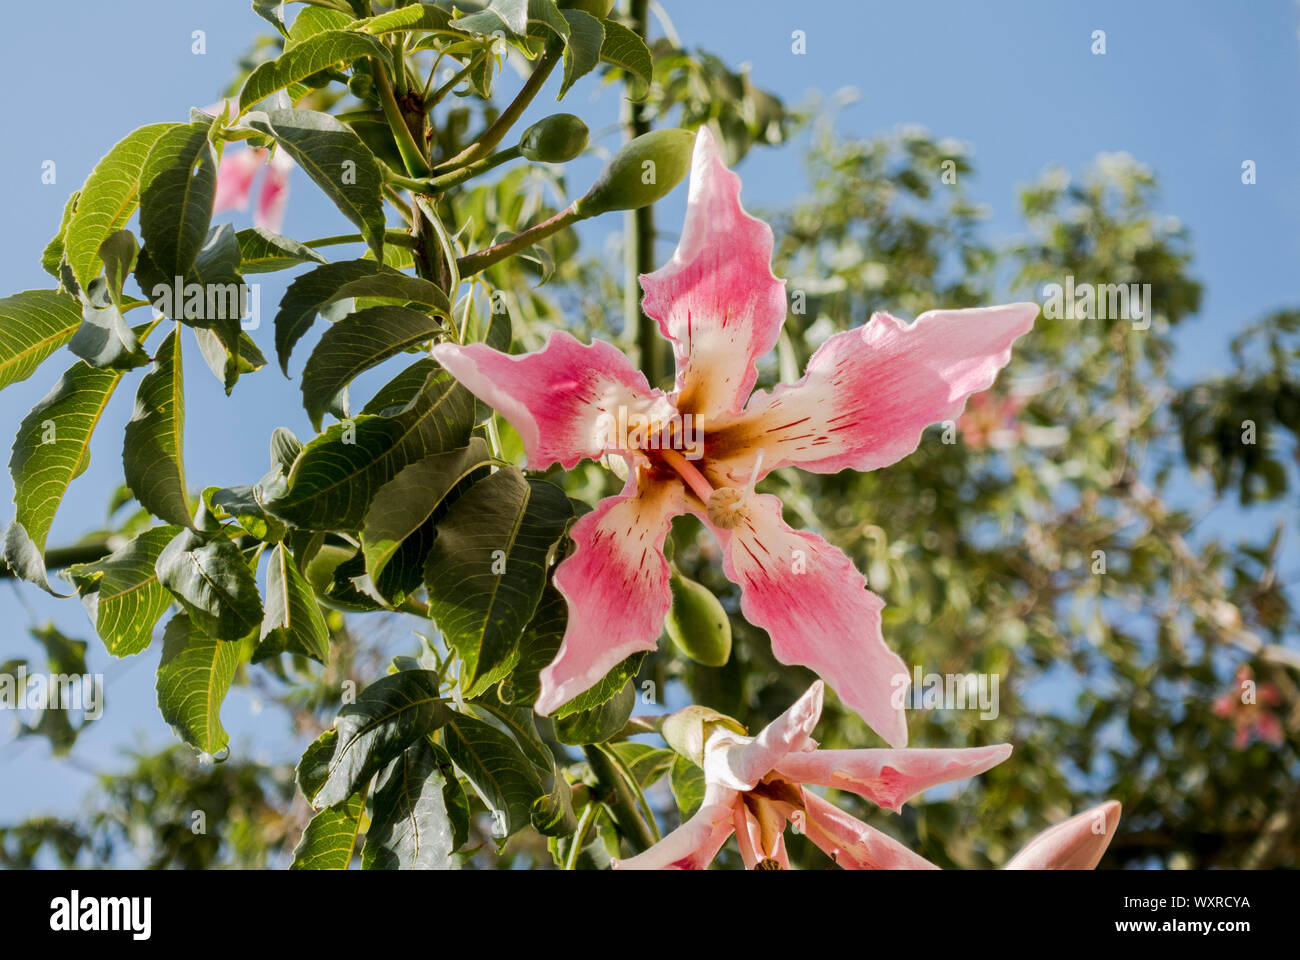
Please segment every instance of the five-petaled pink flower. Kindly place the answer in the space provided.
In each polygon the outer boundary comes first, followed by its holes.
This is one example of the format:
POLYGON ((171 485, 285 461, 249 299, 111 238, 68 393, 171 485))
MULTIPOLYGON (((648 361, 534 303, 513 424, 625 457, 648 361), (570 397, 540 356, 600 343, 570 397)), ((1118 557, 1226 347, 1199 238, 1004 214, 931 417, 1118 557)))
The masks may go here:
MULTIPOLYGON (((852 792, 896 813, 908 799, 933 786, 977 775, 1005 760, 1013 750, 1009 744, 964 749, 820 750, 810 736, 821 714, 823 688, 818 680, 795 704, 755 738, 740 735, 719 722, 704 727, 703 763, 706 791, 701 807, 684 823, 640 855, 613 863, 616 869, 706 869, 733 832, 746 868, 785 869, 789 866, 784 840, 784 828, 790 823, 845 869, 938 869, 936 865, 820 797, 807 784, 852 792)), ((1005 869, 1093 869, 1100 859, 1118 826, 1120 803, 1108 801, 1041 832, 1007 863, 1005 869)))
POLYGON ((722 544, 724 573, 742 588, 742 614, 769 634, 778 661, 811 667, 892 746, 905 746, 907 730, 902 708, 891 703, 891 680, 908 672, 881 636, 882 600, 872 593, 848 557, 819 536, 786 525, 778 497, 752 494, 753 484, 775 469, 793 465, 816 473, 876 469, 915 451, 926 426, 959 416, 969 395, 988 388, 1009 359, 1012 342, 1030 329, 1039 309, 1033 303, 922 314, 911 326, 880 312, 863 327, 831 336, 812 357, 802 381, 753 394, 757 361, 775 346, 786 314, 785 284, 771 273, 772 231, 739 204, 740 179, 723 164, 712 136, 702 127, 694 148, 686 220, 677 250, 664 268, 641 277, 644 309, 674 347, 677 371, 674 393, 654 389, 621 351, 600 339, 586 346, 565 331, 553 333, 541 351, 514 357, 480 344, 438 344, 432 354, 448 371, 513 424, 523 441, 530 470, 617 455, 629 467, 626 486, 580 519, 570 531, 577 548, 556 570, 555 583, 568 602, 568 625, 558 656, 544 671, 536 710, 544 716, 588 688, 630 654, 654 648, 672 599, 662 544, 673 517, 690 512, 703 520, 722 544), (688 460, 688 437, 702 428, 702 455, 688 460), (610 423, 639 425, 625 436, 610 423))
POLYGON ((1237 750, 1244 750, 1249 744, 1252 736, 1275 746, 1281 744, 1284 738, 1283 727, 1274 709, 1282 704, 1282 696, 1276 686, 1267 682, 1256 684, 1250 664, 1241 664, 1236 673, 1233 689, 1217 698, 1212 707, 1213 714, 1232 720, 1235 728, 1234 745, 1237 750))
POLYGON ((266 169, 253 218, 254 224, 275 232, 281 229, 288 196, 289 175, 295 163, 283 150, 276 150, 267 164, 267 150, 247 148, 226 153, 219 164, 213 211, 214 215, 232 209, 246 210, 249 204, 252 183, 259 169, 265 164, 266 169))
POLYGON ((884 749, 820 750, 810 736, 821 715, 824 685, 817 680, 796 703, 754 738, 743 736, 721 724, 710 724, 702 750, 706 790, 702 805, 693 816, 645 852, 614 864, 617 869, 705 869, 734 831, 746 868, 789 869, 783 834, 787 823, 798 829, 842 867, 849 869, 935 869, 934 865, 891 838, 824 800, 804 785, 817 785, 853 792, 896 813, 907 800, 931 786, 980 774, 1009 757, 1012 747, 1008 744, 966 749, 884 749))

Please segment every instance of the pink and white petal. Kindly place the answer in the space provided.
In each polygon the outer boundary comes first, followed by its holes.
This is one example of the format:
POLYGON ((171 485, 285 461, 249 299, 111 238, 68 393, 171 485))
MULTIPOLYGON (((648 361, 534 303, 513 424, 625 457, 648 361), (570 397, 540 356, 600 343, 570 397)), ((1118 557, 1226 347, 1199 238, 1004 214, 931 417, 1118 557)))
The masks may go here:
POLYGON ((555 660, 541 672, 536 712, 545 716, 595 684, 622 660, 637 652, 654 649, 671 604, 670 571, 662 549, 672 518, 686 511, 684 489, 679 481, 659 478, 642 470, 633 470, 621 494, 604 499, 570 528, 575 550, 559 564, 554 575, 555 586, 568 602, 568 620, 565 635, 555 660))
POLYGON ((710 425, 708 456, 733 485, 749 482, 757 455, 763 453, 760 476, 788 464, 817 473, 834 473, 847 468, 865 472, 894 463, 915 450, 926 426, 959 417, 970 395, 989 388, 1009 360, 1013 342, 1031 328, 1039 310, 1035 303, 1017 303, 1003 306, 949 311, 926 311, 910 326, 886 313, 876 313, 865 326, 833 335, 815 352, 801 381, 754 394, 740 417, 729 423, 710 425))
POLYGON ((656 870, 669 869, 702 870, 707 868, 733 831, 735 811, 740 805, 736 792, 717 787, 706 788, 706 793, 700 809, 685 822, 642 853, 624 860, 614 860, 611 865, 614 870, 656 870))
POLYGON ((804 791, 806 814, 803 818, 803 827, 809 839, 832 858, 841 868, 857 870, 930 870, 938 867, 886 834, 873 828, 809 791, 804 791))
POLYGON ((738 413, 756 381, 756 362, 776 344, 786 312, 785 283, 771 272, 773 236, 769 225, 745 212, 740 202, 741 179, 726 167, 711 132, 702 126, 697 133, 692 162, 686 217, 679 243, 670 261, 658 270, 641 276, 644 312, 658 322, 660 332, 672 342, 676 361, 679 410, 708 417, 738 413))
POLYGON ((754 495, 745 504, 741 521, 730 529, 717 528, 702 515, 722 544, 724 574, 742 588, 741 610, 749 622, 768 631, 776 658, 784 664, 808 666, 833 688, 845 705, 856 712, 893 748, 907 745, 907 728, 901 701, 909 680, 906 665, 884 642, 881 626, 882 600, 866 589, 866 580, 845 554, 814 533, 792 529, 782 520, 780 499, 770 495, 754 495))
POLYGON ((264 151, 245 148, 228 152, 223 155, 218 167, 213 210, 214 215, 233 209, 244 210, 248 208, 252 183, 263 161, 264 151))
POLYGON ((704 767, 706 780, 724 782, 735 789, 752 790, 764 776, 778 766, 789 753, 802 750, 819 719, 823 707, 824 685, 819 679, 795 703, 751 740, 739 742, 723 749, 706 751, 704 767))
POLYGON ((257 206, 253 218, 254 226, 260 226, 273 232, 280 232, 288 199, 290 172, 295 165, 292 159, 282 150, 277 150, 270 161, 262 183, 257 206))
POLYGON ((776 772, 795 782, 817 785, 855 793, 882 807, 898 812, 905 802, 923 791, 939 784, 975 776, 1004 761, 1013 752, 1010 743, 977 748, 880 750, 876 749, 838 750, 792 753, 776 764, 776 772))
POLYGON ((1056 825, 1037 835, 1006 865, 1004 869, 1027 870, 1094 870, 1114 836, 1121 815, 1121 804, 1116 801, 1108 801, 1056 825))
POLYGON ((599 339, 586 346, 564 330, 552 333, 542 350, 522 355, 508 355, 480 343, 462 345, 446 343, 435 345, 431 355, 469 390, 500 413, 516 428, 524 443, 528 469, 542 470, 557 462, 569 470, 584 458, 596 459, 614 447, 607 424, 616 423, 620 407, 635 415, 661 416, 672 411, 665 394, 651 390, 645 377, 618 348, 599 339))

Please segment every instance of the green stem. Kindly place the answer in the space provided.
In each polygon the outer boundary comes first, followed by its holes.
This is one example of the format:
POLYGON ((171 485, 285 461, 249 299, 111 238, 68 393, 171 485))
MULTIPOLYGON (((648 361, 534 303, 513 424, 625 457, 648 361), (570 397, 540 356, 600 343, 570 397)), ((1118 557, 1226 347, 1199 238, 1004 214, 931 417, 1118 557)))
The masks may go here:
POLYGON ((468 147, 456 156, 438 165, 436 170, 445 173, 485 157, 499 144, 539 91, 562 56, 563 43, 552 40, 541 57, 537 66, 515 98, 490 126, 468 147))
POLYGON ((449 188, 486 172, 501 164, 517 158, 522 155, 520 146, 516 145, 469 164, 443 176, 430 179, 427 184, 432 192, 442 192, 449 188))
POLYGON ((599 805, 590 801, 584 809, 573 837, 572 845, 567 855, 563 869, 571 871, 576 869, 577 860, 586 844, 586 840, 598 811, 599 805))
POLYGON ((644 821, 637 807, 634 796, 616 767, 600 744, 589 744, 582 748, 588 763, 599 784, 601 802, 608 808, 619 832, 634 852, 639 853, 654 845, 654 837, 644 821))
POLYGON ((480 272, 499 261, 532 245, 552 234, 585 218, 578 213, 575 205, 567 208, 548 219, 499 244, 476 252, 458 260, 457 265, 461 278, 480 272))
POLYGON ((426 108, 431 108, 438 103, 475 69, 486 55, 488 51, 482 51, 471 59, 467 64, 450 79, 435 90, 426 100, 426 108))
POLYGON ((430 167, 422 149, 416 142, 403 116, 401 109, 396 100, 385 68, 379 59, 372 58, 374 76, 383 112, 394 137, 408 174, 415 176, 427 176, 430 171, 430 167))
POLYGON ((658 842, 662 837, 650 806, 635 776, 615 751, 607 749, 607 755, 617 768, 627 786, 632 792, 655 841, 658 842))

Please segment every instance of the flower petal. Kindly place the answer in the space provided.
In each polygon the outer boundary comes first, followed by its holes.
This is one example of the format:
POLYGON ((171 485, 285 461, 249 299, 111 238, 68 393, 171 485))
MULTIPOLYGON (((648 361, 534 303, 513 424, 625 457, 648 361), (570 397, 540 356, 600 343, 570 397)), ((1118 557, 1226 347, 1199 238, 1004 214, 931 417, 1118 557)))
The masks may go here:
POLYGON ((279 232, 282 226, 285 209, 288 199, 289 175, 295 164, 288 154, 278 149, 273 156, 263 180, 256 209, 253 218, 254 226, 261 226, 273 232, 279 232))
POLYGON ((252 182, 262 164, 264 152, 248 148, 228 152, 221 159, 218 168, 213 210, 214 215, 233 209, 244 210, 248 208, 252 182))
POLYGON ((823 750, 790 754, 776 765, 776 772, 799 783, 813 784, 856 793, 878 805, 898 812, 903 803, 932 786, 977 775, 1005 760, 1013 752, 1010 743, 993 746, 963 749, 843 750, 823 750))
POLYGON ((709 787, 706 792, 702 805, 694 815, 644 852, 628 859, 612 861, 612 869, 621 870, 706 869, 734 829, 734 810, 738 805, 736 792, 718 787, 709 787))
POLYGON ((647 415, 653 410, 671 408, 661 391, 651 391, 646 379, 616 347, 599 339, 586 346, 565 331, 556 331, 540 351, 516 356, 506 354, 479 343, 463 345, 445 343, 434 346, 432 356, 468 389, 499 412, 516 428, 524 443, 528 469, 543 470, 557 461, 570 470, 583 458, 598 459, 610 446, 602 415, 617 417, 619 407, 647 415))
POLYGON ((858 870, 899 869, 939 869, 936 865, 916 854, 896 840, 864 823, 810 791, 804 791, 806 814, 802 821, 808 838, 843 868, 858 870))
POLYGON ((660 332, 673 343, 677 369, 678 408, 683 412, 710 416, 727 412, 737 414, 756 381, 756 361, 775 346, 786 313, 785 284, 771 273, 773 237, 769 225, 745 212, 739 201, 741 179, 725 166, 711 132, 701 126, 694 148, 686 217, 677 249, 668 263, 655 272, 641 276, 645 314, 658 321, 660 332))
POLYGON ((553 581, 568 603, 568 621, 563 642, 554 661, 540 673, 541 691, 535 710, 545 716, 595 684, 623 659, 639 651, 654 649, 671 604, 670 571, 661 547, 673 517, 685 511, 684 489, 679 481, 654 478, 644 470, 633 470, 621 494, 606 498, 576 522, 570 531, 577 548, 556 569, 553 581))
POLYGON ((778 766, 787 755, 803 748, 820 717, 823 705, 824 684, 816 680, 804 695, 753 739, 731 736, 736 743, 714 750, 712 739, 703 759, 706 782, 722 782, 735 789, 750 790, 769 772, 778 766))
POLYGON ((1037 835, 1006 865, 1005 869, 1034 870, 1083 870, 1094 869, 1110 843, 1120 819, 1121 805, 1116 801, 1108 801, 1056 825, 1037 835))
POLYGON ((730 529, 719 528, 704 518, 722 544, 725 574, 742 588, 741 609, 747 621, 768 631, 776 658, 783 663, 805 665, 820 675, 836 692, 844 704, 855 711, 891 746, 900 747, 907 743, 907 729, 901 702, 908 678, 904 662, 885 645, 881 629, 882 599, 865 589, 866 581, 846 555, 814 533, 792 530, 781 518, 781 501, 772 495, 755 495, 744 505, 744 519, 730 529))
POLYGON ((769 846, 763 842, 763 824, 744 801, 735 804, 733 822, 739 850, 746 869, 753 870, 762 860, 775 860, 781 869, 790 869, 783 833, 786 820, 770 805, 763 809, 764 814, 774 819, 768 826, 768 833, 774 837, 769 846))
POLYGON ((1039 308, 1031 302, 1004 306, 950 311, 927 311, 910 326, 885 313, 876 313, 867 325, 831 336, 814 354, 801 381, 754 394, 742 415, 729 423, 708 425, 707 455, 734 485, 749 482, 758 452, 763 452, 760 477, 781 466, 794 465, 813 472, 832 473, 848 468, 866 472, 895 462, 916 450, 926 426, 959 417, 969 395, 987 389, 1010 358, 1012 342, 1031 328, 1039 308))

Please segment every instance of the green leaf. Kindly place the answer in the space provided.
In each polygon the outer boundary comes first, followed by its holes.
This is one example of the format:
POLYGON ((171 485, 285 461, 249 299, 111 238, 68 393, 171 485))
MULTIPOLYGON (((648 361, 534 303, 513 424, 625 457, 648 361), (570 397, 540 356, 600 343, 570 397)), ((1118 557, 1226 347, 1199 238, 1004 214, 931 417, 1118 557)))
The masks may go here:
POLYGON ((201 353, 208 367, 223 385, 228 396, 241 376, 247 373, 255 372, 265 366, 266 360, 259 347, 246 332, 240 331, 237 339, 238 354, 231 350, 219 333, 212 329, 195 328, 194 333, 201 353))
POLYGON ((52 290, 28 290, 0 299, 0 389, 28 378, 44 360, 70 339, 81 324, 81 309, 76 300, 63 292, 52 290))
POLYGON ((383 180, 377 162, 356 133, 329 114, 307 110, 274 110, 263 114, 249 114, 248 122, 253 128, 273 136, 333 202, 347 218, 357 225, 377 259, 383 256, 385 217, 381 189, 383 180))
POLYGON ((466 447, 430 456, 407 466, 377 492, 364 518, 361 539, 368 574, 376 581, 403 542, 416 533, 451 495, 491 462, 491 454, 486 441, 479 437, 472 437, 466 447))
POLYGON ((519 36, 526 35, 528 20, 529 0, 492 0, 483 10, 452 20, 450 25, 465 32, 483 35, 489 35, 503 28, 519 36))
POLYGON ((679 755, 674 761, 670 773, 670 787, 682 818, 688 818, 696 812, 702 803, 705 789, 704 771, 686 758, 679 755))
POLYGON ((576 81, 592 71, 599 63, 605 38, 605 29, 599 19, 581 10, 564 9, 560 11, 568 23, 570 31, 563 53, 563 82, 556 100, 562 99, 576 81))
POLYGON ((9 464, 14 483, 17 514, 5 537, 4 559, 17 575, 51 592, 42 558, 51 524, 70 482, 88 467, 90 438, 113 392, 123 376, 123 371, 96 369, 80 361, 64 373, 58 384, 21 422, 9 464))
POLYGON ((643 789, 648 787, 668 773, 679 755, 671 749, 659 748, 643 743, 628 741, 608 743, 608 748, 615 752, 643 789))
POLYGON ((234 641, 247 636, 261 625, 263 612, 255 578, 239 549, 222 535, 207 541, 193 530, 184 530, 167 545, 159 556, 156 565, 159 581, 181 602, 199 629, 222 641, 234 641))
POLYGON ((308 823, 295 849, 290 870, 346 870, 350 865, 364 813, 368 785, 337 805, 317 812, 308 823))
POLYGON ((628 681, 636 676, 647 654, 637 652, 621 662, 598 683, 555 710, 549 715, 557 721, 579 712, 592 710, 606 703, 621 692, 628 681))
POLYGON ((236 235, 240 253, 240 268, 243 273, 261 273, 278 271, 306 262, 327 263, 327 259, 310 247, 290 238, 271 231, 263 227, 259 226, 239 231, 236 235))
POLYGON ((207 238, 216 190, 217 156, 209 138, 209 124, 200 122, 171 128, 158 138, 150 151, 141 174, 140 231, 154 267, 167 279, 188 274, 207 238))
POLYGON ((563 16, 553 0, 528 0, 528 23, 538 28, 527 30, 531 36, 545 36, 544 31, 548 31, 556 36, 559 40, 567 41, 570 33, 569 21, 563 16))
POLYGON ((281 35, 287 37, 288 33, 284 18, 284 5, 287 0, 252 0, 252 9, 260 17, 275 27, 281 35))
POLYGON ((289 29, 289 37, 286 48, 301 43, 313 36, 325 31, 345 29, 355 24, 356 18, 344 11, 331 7, 313 5, 301 10, 294 19, 289 29))
POLYGON ((363 277, 344 283, 323 303, 328 304, 351 298, 379 298, 403 302, 415 302, 429 306, 432 311, 445 318, 451 318, 451 307, 445 292, 435 284, 425 279, 400 273, 392 276, 386 273, 363 277))
POLYGON ((402 370, 388 383, 379 389, 367 404, 361 409, 361 414, 386 415, 394 415, 398 409, 408 406, 420 393, 429 377, 441 368, 431 357, 423 357, 402 370))
POLYGON ((590 709, 569 714, 554 721, 555 735, 560 742, 573 745, 605 742, 622 730, 630 717, 635 704, 635 688, 628 681, 617 695, 600 705, 590 709))
POLYGON ((265 542, 277 542, 283 539, 287 531, 285 525, 263 508, 252 485, 242 485, 230 488, 207 487, 202 492, 203 507, 211 518, 218 521, 232 519, 250 535, 265 542))
POLYGON ((441 321, 426 313, 400 306, 379 305, 352 313, 326 330, 304 367, 301 386, 304 406, 314 427, 319 431, 322 418, 339 392, 361 373, 398 353, 427 342, 445 329, 441 321))
POLYGON ((511 702, 532 705, 540 693, 539 673, 554 660, 560 648, 567 625, 567 604, 562 594, 548 580, 535 611, 521 638, 519 660, 510 677, 511 702))
POLYGON ((373 798, 372 819, 361 857, 363 869, 454 869, 455 831, 445 795, 451 771, 443 767, 438 753, 431 744, 421 740, 403 752, 377 781, 373 798))
POLYGON ((601 21, 604 31, 604 38, 600 52, 600 59, 610 63, 631 74, 641 81, 636 99, 643 99, 653 79, 653 60, 649 49, 645 42, 637 33, 615 20, 606 19, 601 21))
POLYGON ((186 615, 178 614, 169 621, 164 631, 162 657, 158 670, 156 687, 159 707, 164 720, 173 727, 185 742, 208 754, 215 754, 228 745, 228 736, 220 721, 220 709, 243 655, 244 645, 237 642, 225 642, 203 634, 186 615))
POLYGON ((463 714, 452 714, 442 728, 443 742, 454 763, 470 782, 493 814, 494 820, 493 835, 501 839, 530 824, 532 805, 545 791, 533 768, 512 738, 485 721, 463 714))
POLYGON ((126 427, 123 461, 126 484, 140 504, 160 519, 179 526, 191 526, 192 513, 185 482, 183 455, 184 418, 184 390, 180 332, 177 328, 164 340, 155 357, 155 368, 142 378, 138 389, 133 417, 126 427))
POLYGON ((411 31, 423 31, 463 36, 464 32, 450 29, 451 13, 431 3, 412 3, 353 24, 353 28, 374 35, 396 32, 411 31))
POLYGON ((267 574, 265 611, 260 634, 260 644, 255 654, 256 659, 262 659, 272 650, 307 656, 323 664, 328 663, 330 634, 312 590, 297 567, 284 544, 280 542, 272 552, 267 574))
POLYGON ((41 263, 44 270, 56 279, 60 279, 60 267, 64 260, 64 244, 67 227, 76 208, 80 195, 80 190, 72 194, 65 203, 58 231, 45 247, 42 254, 41 263))
POLYGON ((299 769, 299 781, 313 807, 318 809, 338 803, 350 795, 413 743, 451 720, 455 716, 438 693, 438 677, 433 671, 407 670, 380 678, 363 690, 355 703, 343 706, 335 722, 336 739, 327 760, 322 758, 323 747, 314 754, 305 754, 299 769))
POLYGON ((329 302, 338 289, 351 281, 365 277, 392 279, 402 275, 397 271, 377 261, 358 259, 325 264, 298 277, 291 283, 282 299, 274 321, 276 350, 283 373, 288 376, 288 361, 294 346, 313 324, 321 307, 329 302))
POLYGON ((65 574, 76 587, 83 603, 109 654, 115 657, 125 657, 140 653, 150 645, 154 626, 173 601, 171 594, 158 582, 155 563, 162 550, 181 531, 177 526, 165 525, 146 530, 108 556, 96 562, 71 566, 65 574))
POLYGON ((64 235, 64 256, 78 285, 84 289, 99 272, 99 250, 103 241, 126 224, 139 201, 141 177, 146 160, 155 143, 168 131, 189 126, 185 124, 159 123, 138 128, 114 146, 93 170, 82 188, 78 202, 64 235))
POLYGON ((502 468, 461 495, 437 525, 437 536, 424 569, 432 618, 462 660, 460 680, 467 697, 503 676, 518 661, 520 636, 532 616, 546 583, 549 554, 573 514, 564 492, 546 481, 526 479, 516 468, 502 468))
POLYGON ((307 444, 290 473, 286 492, 266 504, 271 511, 299 527, 320 530, 356 530, 361 528, 367 510, 377 491, 406 466, 429 455, 466 446, 473 424, 473 397, 444 370, 430 376, 419 396, 406 408, 392 416, 358 415, 353 421, 333 425, 307 444))
POLYGON ((279 58, 259 65, 248 76, 239 94, 239 107, 241 113, 276 92, 332 66, 366 57, 375 57, 386 63, 392 63, 388 51, 382 42, 364 33, 350 30, 332 30, 318 33, 287 48, 279 58))

